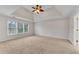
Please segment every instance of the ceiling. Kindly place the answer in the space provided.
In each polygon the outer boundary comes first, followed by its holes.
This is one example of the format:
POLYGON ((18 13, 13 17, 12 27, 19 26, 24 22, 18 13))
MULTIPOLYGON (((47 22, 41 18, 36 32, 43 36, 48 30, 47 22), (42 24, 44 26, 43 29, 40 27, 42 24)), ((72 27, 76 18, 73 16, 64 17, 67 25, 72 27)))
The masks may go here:
MULTIPOLYGON (((61 15, 61 16, 67 16, 71 14, 77 10, 79 6, 76 6, 76 5, 42 5, 44 10, 46 11, 44 12, 45 15, 48 12, 48 13, 50 12, 50 13, 52 13, 53 16, 55 15, 55 16, 57 15, 58 16, 58 15, 60 16, 61 15), (50 11, 50 10, 52 10, 50 11), (56 14, 56 15, 55 14, 56 14)), ((0 5, 0 12, 1 14, 6 14, 9 15, 15 12, 16 10, 20 8, 24 8, 29 11, 29 12, 34 13, 32 12, 33 9, 32 8, 34 5, 0 5)), ((43 13, 42 14, 43 14, 43 13)))
POLYGON ((13 5, 0 5, 0 13, 3 14, 10 14, 14 12, 14 11, 20 7, 21 6, 13 5))

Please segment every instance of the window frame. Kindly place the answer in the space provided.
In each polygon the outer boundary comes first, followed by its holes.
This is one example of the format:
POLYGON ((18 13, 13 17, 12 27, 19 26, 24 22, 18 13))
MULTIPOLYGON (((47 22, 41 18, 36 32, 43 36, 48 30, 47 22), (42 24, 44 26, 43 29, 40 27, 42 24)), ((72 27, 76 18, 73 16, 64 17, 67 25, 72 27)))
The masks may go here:
POLYGON ((23 26, 24 27, 24 25, 27 25, 28 27, 27 26, 27 31, 25 32, 25 27, 24 29, 23 27, 24 30, 23 32, 25 33, 30 32, 29 31, 29 24, 23 23, 23 26))
POLYGON ((23 32, 19 33, 18 30, 18 23, 22 23, 21 22, 17 22, 17 34, 21 34, 24 33, 24 26, 22 22, 23 29, 23 32))
POLYGON ((17 22, 14 20, 8 20, 7 23, 7 31, 8 35, 16 35, 17 33, 17 22), (16 28, 15 26, 15 33, 9 33, 10 31, 9 30, 10 26, 9 28, 9 22, 15 22, 16 26, 15 24, 16 28))
POLYGON ((29 32, 29 25, 27 22, 21 22, 14 20, 8 20, 7 23, 7 34, 10 36, 11 35, 15 35, 27 33, 29 32), (9 21, 12 21, 16 23, 16 29, 15 33, 10 33, 12 34, 8 33, 10 32, 9 29, 9 21), (21 33, 18 32, 18 23, 22 23, 23 27, 23 32, 21 33), (24 26, 27 25, 28 27, 27 26, 27 31, 25 33, 25 29, 24 26))

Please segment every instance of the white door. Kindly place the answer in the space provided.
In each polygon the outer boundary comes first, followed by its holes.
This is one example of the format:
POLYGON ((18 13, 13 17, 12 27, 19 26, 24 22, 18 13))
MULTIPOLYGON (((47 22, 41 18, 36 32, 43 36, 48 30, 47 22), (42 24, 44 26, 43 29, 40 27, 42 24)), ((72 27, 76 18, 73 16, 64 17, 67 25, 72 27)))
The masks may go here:
POLYGON ((77 38, 78 42, 77 40, 78 44, 79 47, 79 15, 78 18, 77 22, 78 21, 77 23, 78 25, 77 24, 78 29, 77 33, 78 31, 77 36, 78 40, 77 38))
POLYGON ((79 17, 77 15, 74 19, 74 46, 79 46, 79 17))

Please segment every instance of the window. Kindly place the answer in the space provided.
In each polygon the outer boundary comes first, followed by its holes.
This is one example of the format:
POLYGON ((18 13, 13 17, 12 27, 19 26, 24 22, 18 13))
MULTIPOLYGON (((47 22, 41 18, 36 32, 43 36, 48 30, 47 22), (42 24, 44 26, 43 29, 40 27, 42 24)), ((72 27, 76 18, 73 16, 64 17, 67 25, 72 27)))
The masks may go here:
POLYGON ((13 35, 16 34, 16 22, 14 21, 8 21, 8 31, 9 35, 13 35))
POLYGON ((23 23, 18 23, 18 33, 23 33, 23 23))
POLYGON ((24 32, 28 32, 28 24, 24 24, 24 32))
POLYGON ((28 29, 28 24, 26 23, 21 22, 23 23, 19 22, 18 22, 11 20, 9 20, 8 23, 8 34, 11 35, 15 35, 20 33, 24 33, 28 32, 29 28, 28 29))

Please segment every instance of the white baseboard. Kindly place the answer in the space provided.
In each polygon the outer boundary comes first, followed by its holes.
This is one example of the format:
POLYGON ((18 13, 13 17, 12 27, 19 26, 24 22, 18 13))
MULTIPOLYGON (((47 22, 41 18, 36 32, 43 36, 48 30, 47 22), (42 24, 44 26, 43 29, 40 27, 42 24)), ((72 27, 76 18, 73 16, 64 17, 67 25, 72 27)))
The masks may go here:
POLYGON ((36 36, 40 36, 47 37, 59 39, 63 39, 68 40, 68 38, 61 37, 53 36, 44 35, 40 35, 36 34, 36 36))

